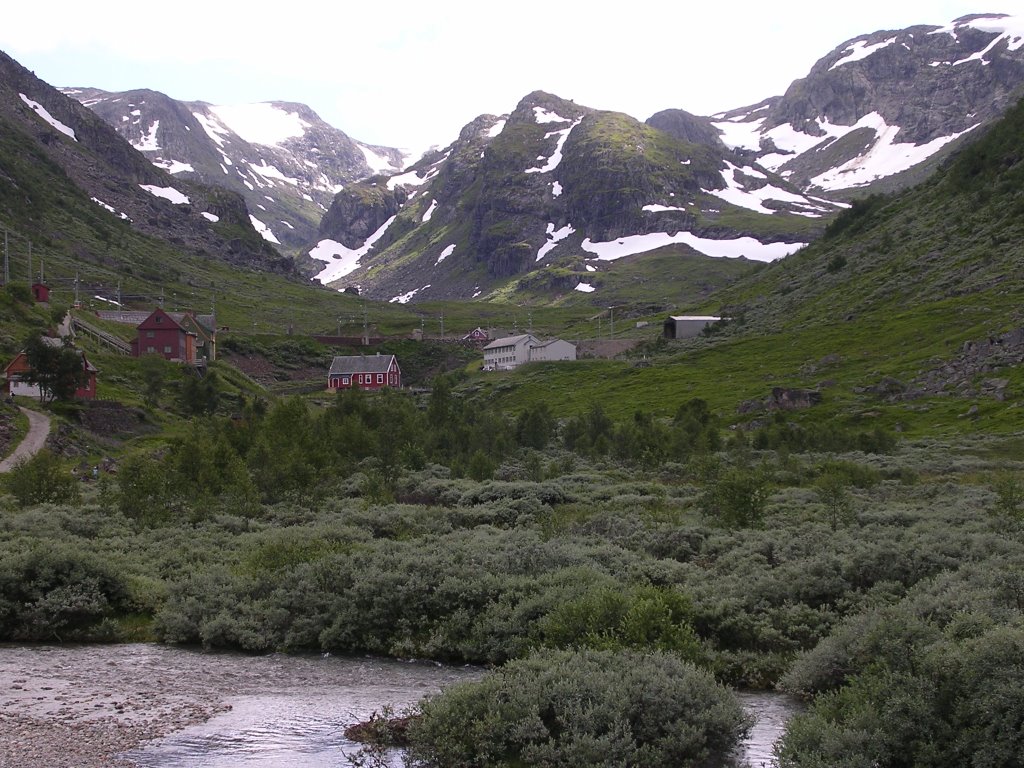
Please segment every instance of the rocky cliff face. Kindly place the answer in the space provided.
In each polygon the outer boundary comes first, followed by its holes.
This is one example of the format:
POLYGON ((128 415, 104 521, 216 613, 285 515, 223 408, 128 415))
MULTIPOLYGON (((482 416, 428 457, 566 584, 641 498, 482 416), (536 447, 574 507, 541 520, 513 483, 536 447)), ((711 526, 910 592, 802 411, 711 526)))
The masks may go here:
POLYGON ((256 227, 266 240, 290 252, 314 241, 321 219, 336 193, 348 184, 380 171, 401 169, 406 159, 400 150, 361 143, 326 123, 306 105, 287 102, 224 106, 178 101, 158 92, 146 90, 112 93, 92 88, 68 88, 63 91, 92 109, 154 164, 177 177, 220 186, 244 196, 256 227))
POLYGON ((807 191, 845 195, 872 189, 892 190, 917 182, 935 166, 936 161, 970 137, 971 133, 999 116, 1022 95, 1024 80, 1024 17, 979 15, 963 17, 944 27, 916 26, 902 30, 874 32, 842 43, 814 65, 806 78, 794 82, 782 97, 717 115, 710 119, 726 144, 807 191))

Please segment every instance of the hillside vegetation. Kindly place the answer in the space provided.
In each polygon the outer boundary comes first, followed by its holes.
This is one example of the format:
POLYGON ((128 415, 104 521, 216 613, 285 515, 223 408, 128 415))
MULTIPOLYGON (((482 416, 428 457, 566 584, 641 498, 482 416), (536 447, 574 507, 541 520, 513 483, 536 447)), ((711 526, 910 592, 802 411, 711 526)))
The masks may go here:
MULTIPOLYGON (((143 294, 151 277, 185 296, 217 286, 225 357, 200 378, 161 360, 120 358, 82 341, 101 367, 105 404, 56 403, 56 434, 47 451, 14 469, 0 484, 0 641, 155 641, 261 653, 323 651, 494 665, 484 680, 441 693, 412 712, 410 754, 425 765, 721 765, 747 725, 731 687, 777 688, 810 700, 778 746, 782 766, 1014 765, 1022 750, 1020 686, 1024 663, 1024 459, 1021 424, 1021 254, 1024 106, 1019 106, 929 181, 896 196, 866 198, 835 219, 819 243, 688 306, 726 318, 692 340, 663 340, 655 301, 615 308, 618 334, 640 342, 624 359, 531 364, 507 373, 482 373, 475 353, 450 353, 444 342, 393 341, 427 390, 285 396, 241 372, 242 360, 259 359, 299 380, 338 349, 305 337, 323 331, 357 335, 364 323, 401 336, 444 315, 448 327, 539 327, 567 337, 596 335, 594 310, 568 304, 533 311, 507 304, 382 305, 176 251, 117 223, 43 164, 18 178, 54 182, 45 206, 19 208, 8 188, 6 210, 50 236, 38 242, 58 277, 79 269, 143 294)), ((0 293, 5 353, 64 313, 33 306, 21 282, 0 293)), ((16 433, 22 429, 6 403, 0 412, 16 433)))

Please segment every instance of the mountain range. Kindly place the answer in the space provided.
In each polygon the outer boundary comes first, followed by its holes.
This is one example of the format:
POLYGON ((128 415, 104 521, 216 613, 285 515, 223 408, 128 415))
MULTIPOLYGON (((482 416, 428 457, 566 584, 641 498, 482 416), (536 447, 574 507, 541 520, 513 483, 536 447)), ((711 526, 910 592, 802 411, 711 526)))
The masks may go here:
POLYGON ((93 88, 62 88, 63 92, 89 107, 154 164, 179 179, 190 179, 236 191, 246 199, 253 226, 271 243, 287 252, 302 248, 312 240, 334 195, 349 183, 375 173, 402 170, 407 156, 400 150, 361 143, 328 124, 306 105, 283 102, 220 106, 199 102, 180 102, 158 92, 146 90, 112 93, 93 88))
POLYGON ((672 283, 674 265, 695 258, 731 258, 737 275, 795 252, 822 235, 828 222, 858 196, 918 184, 952 153, 972 141, 1021 96, 1024 71, 1024 20, 1017 16, 965 16, 944 27, 919 26, 864 35, 839 44, 781 96, 705 118, 670 108, 642 122, 621 113, 595 110, 541 91, 528 94, 507 115, 483 115, 468 123, 454 142, 403 168, 408 159, 400 150, 363 144, 326 124, 304 105, 281 102, 235 107, 179 102, 151 90, 115 94, 77 86, 60 94, 4 56, 3 112, 60 164, 75 185, 109 213, 156 237, 257 269, 295 270, 335 289, 357 289, 369 298, 398 302, 447 299, 606 305, 642 285, 653 293, 672 283))
POLYGON ((321 225, 321 239, 310 255, 325 262, 316 278, 333 286, 357 285, 374 298, 397 301, 430 298, 482 298, 528 300, 539 285, 546 300, 609 303, 622 288, 623 264, 659 249, 769 262, 791 253, 820 236, 825 222, 854 197, 914 185, 1017 100, 1024 78, 1024 20, 1018 17, 970 15, 943 27, 919 26, 861 36, 838 45, 780 97, 706 118, 671 109, 654 115, 645 124, 620 113, 595 111, 540 91, 529 95, 508 115, 477 117, 445 151, 424 158, 404 174, 367 179, 340 192, 321 225))

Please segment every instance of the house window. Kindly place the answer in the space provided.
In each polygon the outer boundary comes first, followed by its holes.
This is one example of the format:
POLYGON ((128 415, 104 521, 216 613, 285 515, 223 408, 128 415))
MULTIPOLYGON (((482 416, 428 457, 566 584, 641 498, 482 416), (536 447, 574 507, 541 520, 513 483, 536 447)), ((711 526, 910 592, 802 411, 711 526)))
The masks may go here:
POLYGON ((170 346, 164 346, 163 350, 165 354, 170 354, 172 351, 172 347, 170 346))
POLYGON ((154 338, 155 334, 156 333, 152 330, 148 330, 147 332, 146 330, 146 338, 154 338))
POLYGON ((378 384, 382 384, 384 379, 383 374, 377 374, 377 382, 378 384))
POLYGON ((155 317, 154 320, 157 323, 162 323, 162 316, 159 316, 159 315, 155 317))
POLYGON ((343 376, 341 379, 341 385, 346 386, 350 385, 350 377, 348 376, 343 376))
POLYGON ((155 353, 157 349, 153 346, 147 346, 146 351, 148 353, 155 353))

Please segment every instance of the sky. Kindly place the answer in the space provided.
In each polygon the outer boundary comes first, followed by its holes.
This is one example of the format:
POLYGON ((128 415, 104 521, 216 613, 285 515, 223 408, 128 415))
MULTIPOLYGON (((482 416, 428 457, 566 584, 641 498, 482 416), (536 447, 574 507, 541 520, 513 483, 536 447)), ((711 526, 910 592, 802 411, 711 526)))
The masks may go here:
POLYGON ((392 0, 386 3, 311 0, 291 6, 180 0, 174 3, 52 1, 4 4, 0 48, 51 85, 95 87, 114 92, 148 87, 180 100, 229 105, 268 101, 301 102, 351 137, 367 143, 413 150, 449 144, 476 115, 510 113, 524 95, 540 89, 589 107, 624 112, 642 120, 663 109, 678 108, 705 116, 782 94, 793 80, 804 76, 817 60, 848 39, 883 29, 899 29, 916 24, 942 25, 969 13, 1022 13, 1021 0, 998 0, 1000 7, 953 0, 861 0, 841 3, 731 0, 694 4, 673 0, 601 3, 566 0, 520 0, 502 4, 456 0, 392 0))

